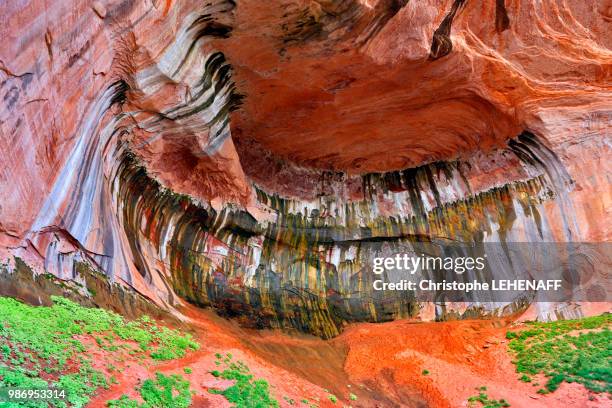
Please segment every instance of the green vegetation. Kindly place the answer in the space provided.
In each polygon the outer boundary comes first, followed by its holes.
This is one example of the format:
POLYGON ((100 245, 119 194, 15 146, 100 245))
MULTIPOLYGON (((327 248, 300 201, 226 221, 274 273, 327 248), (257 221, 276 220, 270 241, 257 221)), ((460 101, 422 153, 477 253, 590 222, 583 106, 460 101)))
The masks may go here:
MULTIPOLYGON (((76 336, 90 335, 99 347, 112 352, 121 348, 133 355, 161 360, 166 360, 181 357, 189 350, 197 350, 198 344, 189 336, 165 327, 158 327, 147 316, 135 321, 127 321, 115 313, 102 309, 84 307, 62 297, 52 297, 54 304, 49 307, 38 307, 27 305, 11 298, 0 297, 0 387, 57 387, 66 390, 66 400, 50 401, 52 407, 83 407, 98 388, 108 386, 107 380, 102 373, 93 369, 87 354, 87 346, 76 336)), ((45 402, 20 404, 26 407, 47 407, 45 402)))
POLYGON ((358 399, 356 395, 352 393, 349 394, 349 399, 352 401, 356 401, 358 399))
POLYGON ((185 408, 190 407, 191 401, 190 383, 179 375, 174 375, 166 376, 160 373, 156 373, 156 380, 147 379, 138 390, 144 402, 141 404, 137 401, 129 398, 127 395, 123 395, 120 399, 108 401, 107 404, 109 408, 185 408))
POLYGON ((301 400, 302 403, 306 405, 310 408, 318 408, 318 405, 314 404, 316 403, 312 403, 307 399, 305 398, 301 400))
POLYGON ((428 375, 430 372, 426 369, 425 368, 422 372, 423 375, 428 375))
POLYGON ((499 408, 510 407, 510 404, 503 399, 497 400, 489 398, 485 392, 487 388, 483 386, 476 389, 479 393, 478 395, 474 396, 468 398, 468 407, 477 407, 479 402, 482 408, 499 408))
POLYGON ((612 315, 607 313, 603 315, 576 320, 571 320, 542 323, 537 322, 529 323, 529 328, 525 330, 516 332, 507 332, 506 337, 510 340, 509 347, 515 355, 515 361, 517 372, 521 374, 520 381, 530 382, 533 375, 543 373, 548 379, 544 388, 537 391, 542 394, 555 391, 563 381, 580 383, 590 390, 596 392, 612 392, 612 338, 609 327, 612 322, 612 315))
POLYGON ((217 360, 216 365, 224 367, 223 371, 215 370, 211 372, 215 377, 236 381, 233 385, 224 390, 209 390, 209 392, 222 395, 237 408, 258 408, 279 407, 278 402, 270 396, 268 382, 262 379, 254 379, 248 367, 241 361, 234 362, 229 352, 224 356, 218 353, 216 354, 217 360))
POLYGON ((335 404, 337 401, 337 397, 335 395, 331 394, 329 395, 328 396, 329 400, 333 403, 335 404))
POLYGON ((191 374, 193 372, 191 368, 190 367, 186 367, 183 369, 185 374, 191 374))

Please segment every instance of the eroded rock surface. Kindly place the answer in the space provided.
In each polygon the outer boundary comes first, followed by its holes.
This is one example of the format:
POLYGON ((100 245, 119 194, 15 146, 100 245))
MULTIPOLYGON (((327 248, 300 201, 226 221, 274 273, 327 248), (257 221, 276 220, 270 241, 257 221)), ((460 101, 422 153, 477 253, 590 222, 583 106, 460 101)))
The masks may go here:
POLYGON ((610 81, 612 5, 599 1, 573 2, 491 1, 406 2, 402 0, 237 2, 226 0, 202 2, 170 1, 6 2, 1 5, 0 90, 1 174, 0 243, 4 257, 17 255, 36 268, 67 280, 78 279, 75 261, 84 261, 169 309, 183 298, 200 305, 211 305, 256 327, 293 327, 327 337, 337 335, 347 321, 383 321, 408 316, 443 318, 446 313, 467 313, 468 306, 438 304, 434 311, 407 297, 390 298, 372 293, 370 262, 373 255, 418 241, 501 242, 610 241, 610 133, 612 113, 610 81))

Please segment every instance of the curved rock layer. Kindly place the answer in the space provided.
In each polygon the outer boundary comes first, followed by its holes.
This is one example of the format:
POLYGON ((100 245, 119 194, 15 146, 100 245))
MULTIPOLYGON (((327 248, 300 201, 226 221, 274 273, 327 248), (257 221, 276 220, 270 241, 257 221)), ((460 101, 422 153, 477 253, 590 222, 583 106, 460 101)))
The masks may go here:
MULTIPOLYGON (((295 328, 331 338, 349 321, 386 321, 402 317, 444 318, 452 314, 482 314, 469 303, 452 304, 439 297, 435 308, 405 295, 390 295, 372 291, 371 258, 422 242, 455 241, 466 243, 509 242, 609 241, 610 237, 610 65, 610 9, 597 2, 491 2, 482 4, 458 0, 438 5, 398 1, 263 2, 220 0, 205 2, 85 2, 48 8, 37 2, 1 5, 6 41, 0 49, 2 164, 0 240, 3 250, 61 278, 79 281, 74 261, 86 260, 112 279, 125 283, 171 310, 183 298, 200 305, 210 305, 255 327, 295 328)), ((494 305, 488 312, 509 313, 519 305, 494 305)), ((544 318, 555 310, 541 309, 544 318)))
MULTIPOLYGON (((259 222, 247 212, 227 206, 220 211, 194 203, 184 196, 178 196, 152 182, 143 167, 137 165, 132 157, 125 157, 119 173, 119 200, 123 205, 123 227, 128 233, 138 271, 149 281, 156 272, 169 282, 177 294, 199 305, 212 305, 227 316, 239 316, 249 326, 295 328, 328 337, 338 334, 344 323, 352 321, 383 321, 419 315, 422 311, 419 304, 407 291, 394 295, 373 291, 372 258, 378 255, 398 253, 407 248, 419 250, 419 242, 454 241, 473 243, 519 241, 545 242, 554 239, 544 202, 556 196, 545 174, 472 195, 466 193, 470 188, 468 181, 460 175, 460 165, 440 163, 402 172, 363 176, 361 189, 368 191, 362 200, 344 201, 330 195, 312 203, 287 200, 258 191, 259 202, 275 215, 275 220, 259 222)), ((444 317, 446 310, 442 296, 438 304, 443 308, 434 311, 436 318, 444 317)), ((565 210, 561 207, 554 210, 565 216, 565 210)), ((568 221, 566 234, 573 234, 568 221)), ((505 266, 513 270, 509 258, 505 266)), ((476 275, 466 274, 467 281, 476 275)))

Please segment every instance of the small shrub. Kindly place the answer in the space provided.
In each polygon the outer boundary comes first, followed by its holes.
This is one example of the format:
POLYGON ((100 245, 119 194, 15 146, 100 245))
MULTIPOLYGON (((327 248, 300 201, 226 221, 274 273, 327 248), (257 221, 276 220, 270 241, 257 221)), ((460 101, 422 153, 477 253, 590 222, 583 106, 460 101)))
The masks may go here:
POLYGON ((501 408, 510 407, 510 404, 504 399, 497 400, 488 398, 490 397, 484 392, 488 388, 484 387, 475 388, 480 394, 468 398, 468 407, 476 407, 478 402, 482 408, 501 408))
POLYGON ((173 375, 167 376, 157 372, 155 380, 149 379, 145 380, 141 387, 139 388, 139 392, 144 402, 140 404, 136 401, 124 395, 119 400, 111 400, 107 402, 107 406, 111 408, 188 408, 191 404, 191 394, 189 382, 178 375, 173 375))
POLYGON ((231 353, 227 353, 225 357, 217 352, 216 357, 221 360, 219 365, 223 364, 225 368, 223 371, 215 370, 210 372, 213 376, 229 380, 235 380, 233 385, 224 390, 209 390, 209 392, 222 395, 237 408, 254 408, 265 407, 278 408, 280 404, 269 394, 269 385, 267 381, 262 379, 255 379, 251 373, 249 368, 241 361, 233 362, 231 353))

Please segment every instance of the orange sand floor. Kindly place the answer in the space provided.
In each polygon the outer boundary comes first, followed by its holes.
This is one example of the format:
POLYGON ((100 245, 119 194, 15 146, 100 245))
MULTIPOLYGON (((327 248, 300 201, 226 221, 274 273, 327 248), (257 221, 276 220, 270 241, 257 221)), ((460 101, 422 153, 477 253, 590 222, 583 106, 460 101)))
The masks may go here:
POLYGON ((102 392, 90 403, 90 407, 104 407, 107 400, 119 398, 123 393, 136 398, 135 387, 146 378, 153 377, 155 372, 178 373, 189 379, 195 392, 192 407, 230 407, 223 396, 210 394, 207 389, 228 387, 227 381, 217 379, 209 373, 216 368, 214 353, 230 353, 247 364, 256 377, 265 378, 270 384, 272 393, 282 407, 292 407, 288 400, 294 400, 294 406, 307 406, 299 401, 305 398, 320 407, 467 407, 467 398, 478 393, 476 387, 486 386, 488 396, 497 399, 504 398, 514 407, 612 407, 611 401, 605 396, 591 393, 580 385, 563 383, 557 391, 548 395, 536 394, 538 387, 519 381, 506 346, 505 332, 509 329, 520 329, 520 324, 510 327, 506 321, 462 321, 427 323, 401 321, 379 324, 362 323, 349 326, 341 336, 329 341, 303 335, 288 335, 273 331, 247 330, 208 311, 188 306, 183 310, 202 348, 181 359, 166 363, 143 363, 127 357, 124 362, 112 364, 117 368, 109 372, 107 351, 92 346, 95 367, 116 377, 119 383, 102 392), (329 394, 333 394, 339 399, 335 404, 330 401, 329 394), (183 367, 190 367, 193 372, 188 375, 183 372, 183 367), (349 400, 350 393, 358 396, 356 401, 349 400))

